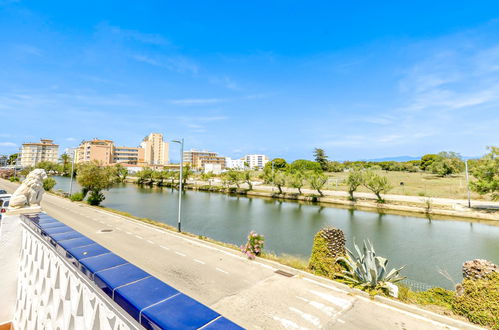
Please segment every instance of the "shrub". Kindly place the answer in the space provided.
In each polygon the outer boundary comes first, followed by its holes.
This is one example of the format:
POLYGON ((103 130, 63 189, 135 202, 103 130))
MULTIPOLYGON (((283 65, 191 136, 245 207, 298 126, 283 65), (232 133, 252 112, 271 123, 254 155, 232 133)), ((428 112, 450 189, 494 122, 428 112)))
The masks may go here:
POLYGON ((455 292, 441 288, 433 288, 426 291, 416 292, 411 290, 407 287, 402 285, 398 285, 399 289, 399 299, 404 302, 422 305, 431 305, 443 307, 450 310, 452 309, 452 305, 455 298, 455 292))
POLYGON ((50 177, 43 181, 43 187, 45 191, 51 191, 56 184, 56 180, 50 177))
POLYGON ((91 205, 98 206, 105 198, 104 194, 102 192, 98 191, 91 191, 89 196, 87 199, 87 203, 91 205))
POLYGON ((483 279, 474 280, 470 279, 465 279, 462 284, 464 292, 463 295, 456 297, 453 304, 453 310, 458 314, 465 316, 472 322, 485 326, 490 326, 492 329, 499 330, 499 273, 493 272, 483 279))
POLYGON ((20 182, 20 181, 19 177, 10 177, 9 180, 11 182, 20 182))
POLYGON ((255 259, 255 257, 260 255, 262 252, 264 245, 264 236, 256 233, 257 232, 251 231, 248 236, 247 239, 247 243, 243 246, 241 246, 241 251, 250 259, 255 259))
POLYGON ((313 243, 312 251, 309 263, 309 269, 313 271, 315 274, 327 277, 332 279, 336 277, 337 274, 341 274, 342 268, 336 261, 336 258, 344 255, 344 244, 345 242, 343 233, 339 229, 331 228, 320 230, 315 236, 313 243), (329 232, 337 233, 336 234, 332 242, 335 248, 334 250, 329 247, 327 236, 329 232))
POLYGON ((82 201, 84 198, 84 196, 82 192, 79 192, 75 193, 71 195, 70 195, 69 199, 72 201, 82 201))

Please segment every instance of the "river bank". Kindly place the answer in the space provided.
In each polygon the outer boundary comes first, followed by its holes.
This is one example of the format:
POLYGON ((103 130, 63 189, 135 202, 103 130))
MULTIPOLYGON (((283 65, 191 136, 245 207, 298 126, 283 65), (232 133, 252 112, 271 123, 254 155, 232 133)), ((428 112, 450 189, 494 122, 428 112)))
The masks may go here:
MULTIPOLYGON (((343 207, 376 212, 407 215, 413 215, 426 218, 455 217, 465 220, 476 220, 488 222, 499 225, 499 204, 490 202, 486 204, 481 201, 479 203, 475 202, 476 207, 469 208, 463 205, 462 200, 452 200, 439 198, 407 196, 386 195, 384 204, 377 202, 373 195, 372 197, 365 193, 357 193, 355 201, 350 201, 345 193, 343 197, 341 192, 333 191, 323 191, 324 196, 320 196, 317 192, 313 193, 306 189, 303 189, 303 193, 294 192, 290 192, 289 189, 283 188, 283 193, 279 193, 269 186, 258 185, 253 189, 244 188, 230 187, 229 188, 205 182, 195 181, 184 185, 185 189, 254 197, 269 198, 281 200, 290 200, 321 204, 325 206, 343 207), (490 208, 486 208, 488 204, 490 208)), ((156 186, 171 187, 171 183, 167 182, 160 183, 154 182, 148 185, 156 186)), ((126 182, 137 184, 137 178, 129 177, 126 182)))

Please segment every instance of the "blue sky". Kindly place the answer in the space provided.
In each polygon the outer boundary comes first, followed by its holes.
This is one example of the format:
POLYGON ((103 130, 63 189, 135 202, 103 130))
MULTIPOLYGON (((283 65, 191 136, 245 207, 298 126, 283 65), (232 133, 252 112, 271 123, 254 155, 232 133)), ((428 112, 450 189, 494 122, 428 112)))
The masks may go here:
POLYGON ((93 1, 0 1, 0 155, 15 152, 21 143, 51 137, 64 149, 94 137, 112 139, 119 145, 136 146, 149 132, 162 132, 170 139, 185 137, 187 148, 209 149, 233 158, 249 153, 265 153, 272 157, 282 156, 288 159, 311 158, 313 147, 323 147, 332 160, 363 159, 404 155, 416 156, 448 149, 470 156, 484 154, 486 145, 499 145, 499 2, 495 1, 376 1, 93 1))

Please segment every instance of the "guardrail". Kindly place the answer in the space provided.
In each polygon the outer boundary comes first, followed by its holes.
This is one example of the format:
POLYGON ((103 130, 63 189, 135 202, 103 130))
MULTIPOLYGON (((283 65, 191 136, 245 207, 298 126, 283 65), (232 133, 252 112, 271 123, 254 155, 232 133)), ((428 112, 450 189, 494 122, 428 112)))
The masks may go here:
POLYGON ((45 214, 41 213, 34 215, 22 215, 21 219, 23 224, 18 295, 13 324, 16 329, 44 328, 79 329, 136 329, 144 327, 150 329, 242 329, 237 325, 215 311, 193 299, 139 268, 68 226, 45 214))

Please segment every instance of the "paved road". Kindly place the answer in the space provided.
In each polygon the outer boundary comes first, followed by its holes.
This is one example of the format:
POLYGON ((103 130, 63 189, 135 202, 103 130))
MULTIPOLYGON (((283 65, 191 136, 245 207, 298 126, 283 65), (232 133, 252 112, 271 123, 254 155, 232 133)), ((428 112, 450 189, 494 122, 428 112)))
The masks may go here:
MULTIPOLYGON (((446 320, 434 321, 420 315, 398 309, 357 295, 330 281, 318 280, 313 276, 299 274, 292 277, 284 276, 276 273, 277 268, 288 269, 272 263, 248 260, 235 251, 227 249, 183 235, 144 224, 134 220, 81 204, 73 203, 65 199, 45 194, 42 206, 47 213, 70 226, 126 259, 180 290, 214 309, 243 326, 252 329, 315 329, 319 328, 334 329, 428 329, 452 328, 446 320), (104 228, 112 231, 102 232, 104 228)), ((12 192, 16 185, 0 179, 0 187, 12 192)), ((459 327, 468 327, 463 322, 459 327)))

